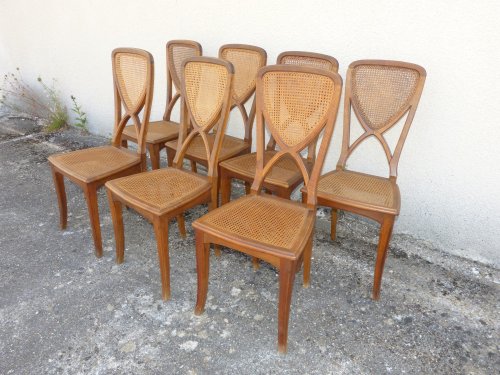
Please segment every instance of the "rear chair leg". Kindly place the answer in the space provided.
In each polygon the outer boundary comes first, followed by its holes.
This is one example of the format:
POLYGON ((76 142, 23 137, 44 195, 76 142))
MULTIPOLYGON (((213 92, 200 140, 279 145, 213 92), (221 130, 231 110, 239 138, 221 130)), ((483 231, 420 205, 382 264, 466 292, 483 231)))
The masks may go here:
POLYGON ((124 148, 128 148, 128 141, 126 139, 122 139, 121 142, 121 146, 124 148))
POLYGON ((88 185, 83 188, 88 208, 90 222, 91 226, 95 249, 95 253, 98 258, 102 257, 103 250, 102 249, 102 243, 100 226, 98 205, 97 192, 97 187, 90 185, 88 185))
POLYGON ((231 190, 231 178, 228 176, 223 172, 221 172, 220 179, 221 199, 221 206, 230 202, 231 190))
POLYGON ((150 157, 152 169, 155 170, 160 168, 160 149, 159 144, 150 144, 149 146, 148 144, 148 149, 150 157))
POLYGON ((180 234, 182 238, 186 238, 186 233, 185 222, 184 213, 183 215, 182 213, 177 216, 177 221, 180 234))
POLYGON ((382 223, 380 231, 379 242, 378 246, 374 277, 374 281, 372 293, 372 299, 377 301, 380 297, 381 282, 389 243, 391 236, 395 219, 395 217, 391 215, 392 216, 385 216, 382 223))
POLYGON ((313 237, 313 233, 311 233, 311 235, 306 246, 304 250, 303 259, 303 286, 307 289, 310 285, 310 275, 311 265, 312 249, 313 237))
POLYGON ((336 237, 336 230, 338 218, 338 210, 334 208, 332 208, 331 211, 331 234, 330 234, 332 242, 333 241, 335 241, 336 237))
POLYGON ((112 218, 115 238, 116 252, 116 263, 119 264, 123 263, 124 259, 124 230, 122 214, 122 204, 120 201, 114 200, 113 195, 111 191, 107 190, 108 199, 112 218))
POLYGON ((60 216, 60 227, 63 231, 67 225, 67 201, 64 182, 64 176, 56 171, 52 168, 53 179, 57 196, 60 216))
POLYGON ((170 271, 169 260, 168 237, 168 220, 157 218, 153 222, 157 244, 158 255, 159 261, 161 280, 162 286, 162 300, 168 300, 171 294, 170 289, 170 271))

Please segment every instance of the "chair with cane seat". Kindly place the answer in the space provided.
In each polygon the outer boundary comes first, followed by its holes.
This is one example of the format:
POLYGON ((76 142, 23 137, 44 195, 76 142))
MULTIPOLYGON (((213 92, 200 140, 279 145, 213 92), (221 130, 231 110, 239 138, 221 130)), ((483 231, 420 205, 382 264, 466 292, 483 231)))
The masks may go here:
MULTIPOLYGON (((338 210, 346 210, 378 221, 381 225, 375 268, 372 298, 377 301, 380 296, 381 280, 394 221, 400 210, 400 192, 397 183, 397 168, 401 152, 416 111, 426 77, 426 71, 418 65, 395 61, 373 60, 360 60, 352 63, 348 69, 345 94, 344 113, 344 129, 341 155, 335 170, 321 176, 318 185, 318 205, 331 207, 331 239, 335 240, 338 210), (370 137, 376 138, 382 146, 389 165, 389 178, 382 177, 346 170, 346 163, 353 151, 365 140, 370 137), (403 118, 407 114, 399 139, 392 152, 384 134, 403 118), (351 143, 350 135, 351 121, 351 108, 365 132, 351 143)), ((303 199, 307 199, 307 191, 303 190, 303 199)))
POLYGON ((96 256, 102 257, 102 243, 98 208, 97 191, 108 180, 141 172, 146 169, 146 150, 145 141, 147 134, 153 92, 154 70, 153 58, 151 54, 143 50, 128 48, 117 48, 112 53, 115 112, 115 124, 112 145, 85 149, 61 154, 52 155, 48 159, 52 172, 59 205, 61 229, 65 229, 67 224, 67 206, 64 177, 75 183, 83 190, 87 203, 96 256), (134 128, 138 135, 138 150, 134 152, 121 147, 120 141, 122 133, 126 124, 132 118, 134 128), (122 105, 126 113, 122 115, 122 105), (142 110, 142 120, 138 117, 142 110))
POLYGON ((208 291, 209 249, 211 243, 222 245, 264 260, 279 269, 278 348, 280 352, 286 352, 290 304, 295 274, 304 262, 303 280, 306 287, 309 283, 312 241, 316 212, 316 187, 333 131, 343 82, 338 74, 326 70, 294 66, 276 65, 262 68, 257 77, 257 112, 257 168, 250 194, 221 206, 193 222, 195 231, 198 287, 195 315, 203 313, 208 291), (287 156, 292 158, 301 172, 308 192, 307 203, 294 202, 283 198, 260 193, 266 175, 277 162, 287 156), (324 129, 323 136, 315 164, 310 173, 299 153, 320 136, 324 129), (266 164, 264 157, 264 121, 280 149, 266 164))

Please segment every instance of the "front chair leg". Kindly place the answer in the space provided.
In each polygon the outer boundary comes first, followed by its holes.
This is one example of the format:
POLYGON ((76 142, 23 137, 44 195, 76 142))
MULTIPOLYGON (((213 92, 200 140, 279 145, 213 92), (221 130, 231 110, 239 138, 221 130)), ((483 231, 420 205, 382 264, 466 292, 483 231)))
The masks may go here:
POLYGON ((224 171, 222 171, 220 177, 221 202, 221 206, 230 202, 231 190, 231 179, 229 176, 228 177, 224 171))
POLYGON ((196 243, 196 263, 198 284, 197 293, 197 300, 195 310, 195 315, 201 315, 204 311, 205 305, 207 297, 208 287, 209 263, 209 243, 204 243, 204 233, 198 230, 195 231, 196 243))
POLYGON ((122 205, 120 201, 115 200, 111 191, 107 190, 108 199, 112 218, 115 237, 116 253, 116 263, 119 264, 123 263, 124 259, 124 228, 122 214, 122 205))
POLYGON ((161 218, 154 218, 153 223, 157 244, 157 248, 159 261, 160 271, 162 287, 162 299, 167 301, 170 297, 170 269, 169 260, 168 237, 168 220, 161 218))
POLYGON ((279 278, 280 282, 279 287, 279 296, 278 319, 278 351, 281 353, 286 353, 287 349, 287 345, 288 329, 291 300, 296 267, 296 262, 288 260, 280 260, 279 278))
POLYGON ((83 188, 87 204, 92 232, 94 243, 95 253, 98 258, 102 257, 103 250, 102 247, 102 243, 100 225, 98 205, 97 192, 97 187, 93 185, 87 185, 83 188))
POLYGON ((377 254, 374 277, 374 281, 372 293, 372 299, 377 300, 381 297, 380 296, 381 282, 389 243, 392 233, 395 216, 389 215, 384 217, 381 227, 380 232, 377 254))
POLYGON ((52 167, 52 173, 56 192, 57 196, 60 216, 60 227, 63 231, 67 225, 67 199, 65 189, 64 180, 64 176, 60 173, 56 172, 52 167))
POLYGON ((173 161, 175 157, 175 150, 174 150, 170 148, 166 147, 167 159, 167 163, 168 167, 172 167, 173 165, 173 161))
POLYGON ((311 234, 304 250, 303 257, 303 285, 306 289, 310 286, 310 277, 311 263, 312 251, 313 237, 313 233, 311 233, 311 234))
POLYGON ((148 149, 150 157, 152 169, 155 170, 160 168, 160 145, 158 144, 148 144, 148 149))

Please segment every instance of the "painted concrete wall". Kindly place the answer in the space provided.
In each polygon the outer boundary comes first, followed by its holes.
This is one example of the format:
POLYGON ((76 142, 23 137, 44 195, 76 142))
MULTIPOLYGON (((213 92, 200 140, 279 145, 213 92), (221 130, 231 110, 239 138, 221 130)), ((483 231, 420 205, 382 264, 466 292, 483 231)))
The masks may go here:
MULTIPOLYGON (((500 116, 500 57, 498 16, 500 12, 500 2, 493 0, 474 2, 467 0, 418 1, 398 0, 308 1, 260 1, 249 2, 213 1, 118 0, 102 1, 46 0, 42 2, 22 0, 1 0, 0 5, 0 73, 11 71, 19 65, 28 80, 39 76, 57 78, 62 93, 69 103, 69 95, 75 95, 88 113, 91 131, 107 135, 112 131, 113 107, 110 51, 117 46, 139 47, 149 50, 155 56, 156 76, 153 118, 161 117, 165 100, 164 45, 170 39, 193 39, 202 43, 205 55, 216 55, 220 45, 227 43, 245 43, 258 45, 266 49, 270 63, 283 50, 306 50, 331 54, 339 60, 342 77, 351 61, 364 58, 394 59, 418 63, 426 68, 428 76, 420 106, 401 158, 399 180, 402 196, 402 211, 394 230, 431 240, 450 252, 500 266, 500 161, 498 123, 500 116)), ((361 148, 348 166, 387 175, 383 153, 374 142, 361 148)), ((342 129, 339 119, 324 171, 333 168, 338 158, 342 129)), ((230 126, 230 134, 242 134, 234 120, 230 126)))

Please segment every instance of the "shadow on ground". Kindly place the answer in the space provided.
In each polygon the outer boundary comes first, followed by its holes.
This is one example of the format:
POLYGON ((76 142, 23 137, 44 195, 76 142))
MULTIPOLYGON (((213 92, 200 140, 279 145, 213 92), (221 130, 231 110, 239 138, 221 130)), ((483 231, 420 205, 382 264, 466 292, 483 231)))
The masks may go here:
MULTIPOLYGON (((49 374, 202 373, 259 374, 263 373, 360 374, 404 373, 489 374, 499 373, 499 270, 439 251, 429 243, 404 235, 394 236, 386 265, 381 300, 374 303, 370 298, 378 228, 348 214, 340 219, 337 240, 332 242, 327 233, 319 229, 314 240, 311 288, 302 289, 300 272, 295 281, 289 333, 288 355, 277 354, 277 274, 273 268, 264 264, 257 272, 253 271, 249 258, 225 248, 218 259, 211 253, 209 295, 205 314, 197 318, 193 313, 196 295, 196 276, 193 233, 189 223, 207 211, 204 206, 187 213, 188 238, 181 240, 175 222, 170 233, 172 299, 167 302, 161 302, 159 270, 152 226, 132 211, 124 212, 126 240, 125 264, 116 265, 111 220, 104 191, 100 192, 99 202, 105 252, 101 259, 95 259, 85 202, 81 190, 67 182, 69 218, 67 231, 59 231, 56 199, 46 157, 53 153, 105 143, 105 139, 71 130, 51 135, 41 133, 27 120, 2 118, 0 122, 0 358, 0 374, 49 374)), ((326 226, 325 211, 319 210, 319 228, 326 226)))

